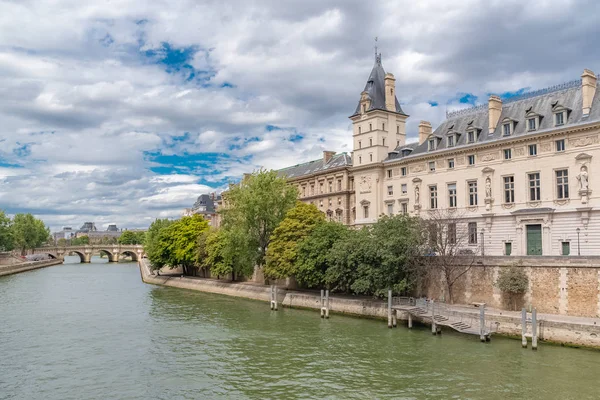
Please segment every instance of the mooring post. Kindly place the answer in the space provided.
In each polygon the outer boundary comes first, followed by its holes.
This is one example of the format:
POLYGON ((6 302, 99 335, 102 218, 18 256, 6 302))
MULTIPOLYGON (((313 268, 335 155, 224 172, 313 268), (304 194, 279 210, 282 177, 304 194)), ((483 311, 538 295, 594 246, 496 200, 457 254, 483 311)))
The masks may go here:
POLYGON ((434 304, 434 300, 432 299, 430 303, 431 305, 431 311, 432 323, 431 328, 432 330, 432 334, 436 336, 437 332, 435 320, 434 304))
POLYGON ((527 329, 527 313, 525 308, 522 308, 522 347, 525 348, 527 347, 527 339, 526 335, 527 329))
POLYGON ((535 307, 532 311, 532 350, 537 350, 537 311, 535 307))
POLYGON ((485 316, 485 305, 483 304, 481 305, 480 306, 480 341, 485 342, 485 316))
POLYGON ((324 310, 324 291, 322 288, 320 291, 320 314, 321 318, 324 318, 325 315, 324 310))
POLYGON ((329 317, 329 289, 327 289, 325 293, 325 304, 326 308, 325 313, 325 318, 328 319, 329 317))
POLYGON ((393 327, 392 320, 392 291, 390 290, 388 290, 388 328, 392 328, 393 327))
POLYGON ((278 307, 277 302, 277 289, 276 285, 271 285, 271 310, 277 311, 278 307))
POLYGON ((409 311, 408 316, 408 327, 409 329, 412 328, 412 315, 409 311))

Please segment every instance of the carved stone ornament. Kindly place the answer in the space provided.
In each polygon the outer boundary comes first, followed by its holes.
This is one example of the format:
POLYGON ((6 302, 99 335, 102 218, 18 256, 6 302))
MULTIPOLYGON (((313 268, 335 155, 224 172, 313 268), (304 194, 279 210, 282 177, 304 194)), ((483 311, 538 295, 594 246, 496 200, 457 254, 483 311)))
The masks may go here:
POLYGON ((540 147, 541 152, 547 152, 551 151, 551 143, 549 142, 545 142, 541 144, 540 147))
POLYGON ((465 157, 463 156, 459 156, 461 157, 457 157, 456 161, 456 165, 464 165, 465 163, 465 157))
POLYGON ((503 209, 511 209, 515 207, 515 203, 504 203, 501 205, 503 209))
POLYGON ((598 135, 592 135, 594 136, 590 136, 578 138, 573 138, 569 139, 569 142, 572 146, 577 147, 582 147, 594 144, 598 144, 599 143, 599 139, 598 135))
POLYGON ((524 155, 524 151, 525 151, 523 147, 517 147, 519 148, 515 148, 515 155, 518 156, 522 156, 524 155))
POLYGON ((492 197, 492 191, 491 178, 489 175, 486 177, 485 184, 485 193, 486 199, 491 199, 492 197))
POLYGON ((420 189, 419 185, 415 185, 414 189, 415 199, 415 205, 419 205, 420 203, 420 189))
POLYGON ((588 191, 589 189, 589 183, 588 168, 586 164, 585 164, 581 166, 579 175, 577 175, 577 179, 579 183, 580 187, 579 188, 580 192, 583 191, 588 191))
POLYGON ((359 181, 360 193, 370 193, 372 185, 371 180, 371 176, 367 176, 363 175, 364 176, 361 176, 359 181))
POLYGON ((497 159, 498 155, 498 153, 496 152, 490 152, 492 153, 487 153, 481 156, 481 161, 487 162, 490 161, 497 159))
POLYGON ((412 172, 414 173, 418 173, 424 171, 424 166, 420 164, 419 164, 412 167, 412 172))

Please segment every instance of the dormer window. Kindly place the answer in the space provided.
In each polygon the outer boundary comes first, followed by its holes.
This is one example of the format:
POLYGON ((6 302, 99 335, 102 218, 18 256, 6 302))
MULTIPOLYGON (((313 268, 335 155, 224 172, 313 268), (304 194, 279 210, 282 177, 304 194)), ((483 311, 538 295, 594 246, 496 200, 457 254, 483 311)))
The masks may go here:
POLYGON ((448 136, 447 137, 447 147, 454 147, 455 143, 455 139, 454 135, 450 135, 448 136))
POLYGON ((564 111, 560 111, 560 112, 555 113, 555 126, 559 126, 564 125, 564 111))
POLYGON ((474 129, 467 132, 467 137, 468 143, 473 143, 476 141, 477 135, 477 130, 474 129))
POLYGON ((405 148, 406 149, 402 149, 401 152, 402 156, 406 156, 411 155, 409 154, 413 151, 411 149, 405 148))
POLYGON ((535 131, 537 128, 537 117, 527 118, 527 127, 528 131, 535 131))
POLYGON ((565 107, 557 102, 556 102, 552 104, 552 109, 554 113, 554 126, 561 126, 565 124, 567 119, 568 119, 568 114, 571 110, 566 107, 565 107))
POLYGON ((428 150, 431 151, 436 150, 436 139, 434 138, 428 140, 428 150))
POLYGON ((510 136, 511 134, 511 127, 512 123, 508 122, 510 123, 507 123, 503 124, 503 136, 510 136))

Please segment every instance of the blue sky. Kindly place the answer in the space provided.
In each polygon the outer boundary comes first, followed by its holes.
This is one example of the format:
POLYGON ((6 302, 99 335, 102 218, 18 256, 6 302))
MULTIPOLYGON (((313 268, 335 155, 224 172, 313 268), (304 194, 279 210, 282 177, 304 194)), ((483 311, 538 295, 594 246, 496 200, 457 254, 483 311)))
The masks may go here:
POLYGON ((472 0, 432 1, 296 1, 284 2, 231 0, 227 2, 113 0, 110 5, 69 0, 0 2, 0 208, 10 213, 29 211, 44 219, 54 229, 91 220, 99 226, 145 227, 156 217, 177 217, 202 193, 222 190, 245 173, 261 168, 280 168, 320 157, 323 150, 351 151, 351 125, 347 117, 353 112, 373 63, 373 38, 378 35, 385 70, 396 75, 398 97, 410 117, 407 124, 408 140, 415 140, 419 120, 429 120, 435 127, 449 111, 484 103, 492 92, 506 99, 533 90, 578 78, 585 67, 600 73, 598 3, 591 1, 486 1, 472 0))

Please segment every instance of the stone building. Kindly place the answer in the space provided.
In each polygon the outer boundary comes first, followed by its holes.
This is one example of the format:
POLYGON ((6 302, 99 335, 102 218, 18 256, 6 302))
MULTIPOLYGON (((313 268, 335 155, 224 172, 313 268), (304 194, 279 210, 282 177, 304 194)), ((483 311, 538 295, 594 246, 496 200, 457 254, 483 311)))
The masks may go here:
POLYGON ((221 202, 221 195, 217 195, 214 193, 209 194, 203 194, 198 197, 196 201, 191 208, 185 208, 182 214, 184 216, 191 216, 195 214, 200 214, 208 221, 209 225, 217 227, 220 225, 219 217, 217 211, 218 204, 221 202))
POLYGON ((446 119, 434 130, 428 121, 420 121, 418 142, 406 143, 405 123, 409 117, 402 109, 397 98, 394 75, 385 72, 379 54, 355 110, 350 117, 353 123, 353 156, 325 152, 323 159, 280 170, 298 188, 301 200, 314 204, 331 218, 353 226, 374 223, 381 215, 403 213, 424 218, 441 211, 458 217, 460 228, 468 233, 468 246, 487 255, 594 255, 600 248, 600 170, 597 166, 600 155, 600 95, 596 91, 597 76, 586 69, 580 79, 504 100, 492 94, 487 104, 449 113, 446 119))

